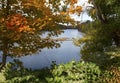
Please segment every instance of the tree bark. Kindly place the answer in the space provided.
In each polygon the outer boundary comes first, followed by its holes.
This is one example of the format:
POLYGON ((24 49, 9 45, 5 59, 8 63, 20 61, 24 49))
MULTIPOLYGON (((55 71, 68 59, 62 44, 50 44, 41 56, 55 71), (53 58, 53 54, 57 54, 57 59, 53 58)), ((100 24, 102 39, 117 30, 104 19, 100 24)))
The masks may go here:
POLYGON ((120 47, 120 30, 116 30, 118 31, 113 32, 113 37, 112 37, 114 41, 116 46, 119 47, 120 47))
POLYGON ((8 42, 6 41, 2 42, 4 43, 3 46, 3 52, 2 61, 1 65, 0 70, 4 67, 5 67, 6 63, 6 61, 8 54, 8 42))
MULTIPOLYGON (((2 39, 3 43, 3 50, 2 48, 3 53, 2 57, 2 61, 0 69, 0 72, 2 68, 5 67, 6 63, 6 59, 8 54, 8 44, 9 44, 7 39, 3 37, 2 39)), ((7 1, 3 0, 2 1, 2 6, 3 10, 4 8, 6 9, 2 12, 4 12, 4 17, 3 15, 4 19, 7 19, 7 15, 8 16, 10 12, 9 11, 11 7, 10 6, 10 0, 5 0, 7 1), (6 6, 5 4, 6 2, 6 6)))
POLYGON ((107 23, 107 19, 105 15, 103 13, 99 5, 97 5, 97 2, 96 4, 94 0, 92 1, 94 6, 94 7, 96 10, 96 14, 97 18, 101 21, 100 22, 104 24, 105 23, 107 23))

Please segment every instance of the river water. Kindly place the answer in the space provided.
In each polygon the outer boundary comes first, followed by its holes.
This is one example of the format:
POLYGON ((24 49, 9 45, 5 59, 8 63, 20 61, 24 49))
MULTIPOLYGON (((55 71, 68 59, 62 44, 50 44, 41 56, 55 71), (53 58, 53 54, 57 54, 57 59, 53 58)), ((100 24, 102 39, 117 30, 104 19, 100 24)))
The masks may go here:
MULTIPOLYGON (((65 40, 67 41, 62 41, 61 46, 60 48, 56 48, 50 49, 45 48, 40 52, 35 54, 22 57, 19 58, 19 60, 23 62, 23 65, 27 68, 38 69, 46 67, 50 67, 52 63, 52 61, 56 61, 56 64, 65 63, 66 63, 72 60, 79 61, 81 56, 80 53, 80 47, 75 46, 72 40, 72 38, 82 38, 82 33, 80 32, 76 29, 65 29, 63 34, 59 35, 58 38, 61 38, 66 37, 64 38, 69 38, 69 41, 65 40)), ((8 56, 7 61, 11 61, 11 57, 10 59, 8 56)))

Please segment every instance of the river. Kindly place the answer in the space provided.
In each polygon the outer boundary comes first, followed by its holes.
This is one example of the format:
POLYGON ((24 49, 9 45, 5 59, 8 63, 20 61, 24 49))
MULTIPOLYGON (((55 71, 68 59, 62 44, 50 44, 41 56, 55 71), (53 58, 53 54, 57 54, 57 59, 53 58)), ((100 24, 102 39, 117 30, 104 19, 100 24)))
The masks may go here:
MULTIPOLYGON (((75 46, 72 40, 72 38, 82 38, 82 33, 80 32, 76 29, 65 29, 63 34, 62 32, 62 34, 57 37, 60 38, 64 38, 62 37, 69 38, 69 41, 65 40, 67 41, 62 41, 61 46, 60 48, 47 49, 47 48, 42 49, 42 51, 38 53, 31 55, 20 57, 19 60, 23 62, 23 65, 27 68, 38 69, 46 67, 50 67, 52 63, 52 61, 56 61, 56 64, 65 63, 66 63, 72 60, 79 61, 80 59, 80 47, 75 46)), ((7 59, 7 61, 11 61, 12 60, 9 56, 7 59)))

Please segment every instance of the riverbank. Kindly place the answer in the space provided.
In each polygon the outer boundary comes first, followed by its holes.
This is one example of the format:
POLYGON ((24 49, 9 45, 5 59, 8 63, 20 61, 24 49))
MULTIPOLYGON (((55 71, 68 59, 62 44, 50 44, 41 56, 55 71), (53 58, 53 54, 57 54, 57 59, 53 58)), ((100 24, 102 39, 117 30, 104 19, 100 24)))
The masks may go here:
POLYGON ((0 82, 3 83, 27 83, 25 82, 34 83, 111 83, 116 82, 114 83, 119 83, 119 78, 116 77, 112 72, 100 69, 97 65, 91 62, 87 62, 81 61, 76 63, 75 61, 72 61, 66 64, 56 65, 54 63, 52 64, 50 69, 47 68, 43 69, 35 70, 27 69, 22 66, 22 64, 17 64, 22 62, 16 61, 13 63, 7 64, 3 71, 1 72, 0 73, 0 77, 1 75, 0 82), (114 81, 110 81, 112 78, 113 80, 114 81), (113 79, 114 77, 116 80, 113 79), (13 66, 17 65, 16 66, 16 67, 13 66))
POLYGON ((65 25, 59 25, 61 24, 57 25, 61 28, 59 29, 79 29, 75 26, 65 25))

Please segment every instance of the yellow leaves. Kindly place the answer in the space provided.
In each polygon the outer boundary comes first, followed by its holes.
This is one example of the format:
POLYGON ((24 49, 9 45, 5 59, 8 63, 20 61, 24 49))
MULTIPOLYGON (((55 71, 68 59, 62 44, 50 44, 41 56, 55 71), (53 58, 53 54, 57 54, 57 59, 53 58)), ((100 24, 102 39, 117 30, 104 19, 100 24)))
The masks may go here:
POLYGON ((93 9, 92 12, 93 16, 96 12, 96 9, 93 9))
POLYGON ((0 82, 3 83, 7 80, 6 79, 5 76, 3 72, 0 72, 0 82))
POLYGON ((78 0, 25 0, 27 1, 23 3, 23 6, 28 6, 28 11, 29 9, 32 13, 34 17, 35 14, 35 18, 32 20, 31 24, 32 26, 37 28, 38 26, 39 30, 40 30, 46 27, 50 27, 48 26, 52 27, 52 25, 56 25, 56 23, 63 23, 63 22, 67 23, 71 22, 70 17, 69 20, 64 20, 66 21, 62 20, 67 17, 65 16, 69 16, 69 14, 79 13, 79 15, 82 10, 82 7, 81 6, 77 6, 76 8, 75 4, 77 4, 78 0), (39 18, 40 18, 40 20, 35 20, 39 18), (35 8, 35 12, 34 10, 35 8), (34 19, 34 23, 33 21, 34 19), (46 17, 47 16, 49 17, 46 17))
POLYGON ((75 10, 77 11, 75 12, 81 13, 82 11, 82 7, 81 6, 77 6, 75 10))
MULTIPOLYGON (((34 19, 34 23, 31 23, 33 27, 34 27, 38 30, 41 30, 49 27, 50 28, 53 24, 53 23, 56 18, 50 15, 46 15, 41 18, 36 18, 34 19), (54 20, 54 18, 55 18, 55 19, 54 20)), ((54 22, 54 24, 55 24, 55 23, 54 22)))
POLYGON ((0 33, 5 33, 7 31, 5 27, 5 19, 4 18, 0 18, 0 33))
POLYGON ((31 32, 35 29, 29 28, 28 24, 27 26, 22 26, 16 30, 19 32, 31 32))
POLYGON ((80 45, 82 42, 87 42, 89 39, 89 41, 93 38, 91 36, 87 36, 85 37, 80 39, 79 41, 80 45))
POLYGON ((46 23, 43 24, 39 26, 39 30, 42 30, 46 25, 46 23))
POLYGON ((17 55, 15 56, 20 57, 22 54, 22 50, 24 49, 15 47, 11 49, 10 50, 12 54, 13 52, 13 55, 17 55))
POLYGON ((33 6, 38 9, 40 9, 44 8, 45 4, 45 0, 29 0, 21 4, 24 5, 22 6, 29 8, 29 7, 33 7, 33 6))
POLYGON ((20 33, 14 32, 16 33, 12 32, 10 33, 8 33, 4 36, 8 39, 14 41, 20 40, 20 39, 22 35, 22 33, 20 33))
POLYGON ((73 6, 70 6, 69 10, 67 11, 71 14, 75 13, 75 10, 73 6))
POLYGON ((90 15, 95 15, 97 13, 96 9, 91 9, 90 11, 90 15))
POLYGON ((16 41, 20 39, 22 35, 20 34, 18 34, 12 38, 14 39, 12 40, 16 41))
POLYGON ((47 19, 50 21, 53 19, 51 18, 47 19))
POLYGON ((14 37, 15 35, 15 33, 10 33, 6 35, 8 39, 9 38, 10 39, 14 37))
POLYGON ((71 14, 78 13, 79 15, 82 11, 82 6, 77 5, 78 1, 79 0, 71 0, 70 5, 68 9, 68 12, 71 14))
POLYGON ((64 12, 60 12, 61 15, 66 15, 68 13, 64 12))
POLYGON ((75 6, 77 7, 71 6, 68 11, 70 14, 78 13, 79 15, 82 11, 82 7, 80 6, 75 6))
POLYGON ((4 22, 5 20, 6 19, 2 18, 0 19, 0 23, 4 22))

